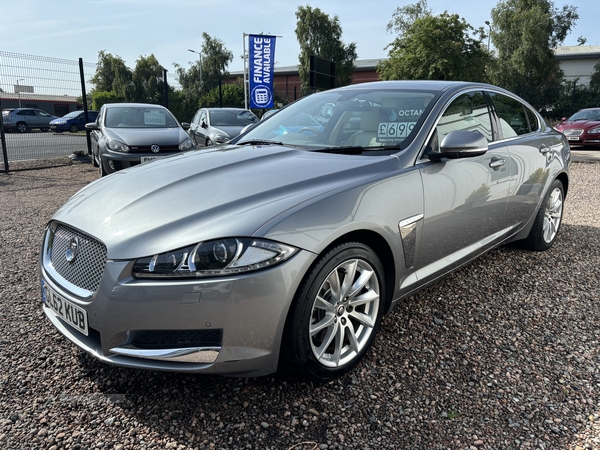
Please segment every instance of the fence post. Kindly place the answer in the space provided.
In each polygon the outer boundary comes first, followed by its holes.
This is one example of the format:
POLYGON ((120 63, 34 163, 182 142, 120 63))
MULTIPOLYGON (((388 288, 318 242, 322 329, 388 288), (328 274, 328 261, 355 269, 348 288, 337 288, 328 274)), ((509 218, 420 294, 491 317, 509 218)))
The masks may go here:
POLYGON ((4 171, 7 175, 8 174, 9 168, 8 158, 6 146, 5 134, 2 115, 1 113, 2 109, 2 105, 1 98, 0 99, 0 137, 4 162, 4 171))
MULTIPOLYGON (((82 101, 84 109, 84 115, 86 124, 89 122, 88 112, 87 97, 85 87, 85 80, 83 64, 83 59, 79 57, 79 65, 81 85, 82 95, 82 101)), ((90 131, 86 129, 86 139, 87 143, 88 155, 92 154, 91 146, 90 131)))
POLYGON ((167 69, 163 69, 164 89, 164 104, 165 108, 168 108, 168 91, 169 91, 168 87, 167 78, 167 69))

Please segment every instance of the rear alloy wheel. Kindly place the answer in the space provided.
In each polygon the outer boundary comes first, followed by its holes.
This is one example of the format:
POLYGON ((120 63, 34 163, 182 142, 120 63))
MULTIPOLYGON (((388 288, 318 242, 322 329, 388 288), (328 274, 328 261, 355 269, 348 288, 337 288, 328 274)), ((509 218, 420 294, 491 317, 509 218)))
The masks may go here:
POLYGON ((79 130, 77 125, 73 124, 72 126, 71 124, 69 131, 72 133, 77 133, 79 130))
POLYGON ((23 133, 27 132, 28 128, 27 124, 24 122, 19 122, 18 124, 17 122, 16 128, 19 133, 23 133))
POLYGON ((539 209, 532 228, 529 235, 525 240, 526 246, 533 250, 540 251, 548 250, 553 244, 558 234, 562 222, 564 195, 564 188, 562 184, 559 180, 554 180, 550 188, 539 209))
POLYGON ((337 378, 351 370, 360 362, 369 348, 379 328, 385 301, 385 283, 383 266, 375 253, 368 247, 360 243, 352 242, 343 244, 333 249, 323 256, 302 283, 289 313, 281 352, 282 364, 293 373, 313 381, 323 382, 337 378))

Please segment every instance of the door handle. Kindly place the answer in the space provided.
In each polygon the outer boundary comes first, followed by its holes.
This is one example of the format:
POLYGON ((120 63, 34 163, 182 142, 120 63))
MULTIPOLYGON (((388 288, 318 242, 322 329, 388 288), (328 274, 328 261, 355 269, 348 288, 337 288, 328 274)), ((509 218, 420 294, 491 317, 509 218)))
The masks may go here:
POLYGON ((505 166, 506 161, 505 159, 494 156, 491 160, 489 164, 489 167, 495 170, 499 170, 504 164, 505 166))

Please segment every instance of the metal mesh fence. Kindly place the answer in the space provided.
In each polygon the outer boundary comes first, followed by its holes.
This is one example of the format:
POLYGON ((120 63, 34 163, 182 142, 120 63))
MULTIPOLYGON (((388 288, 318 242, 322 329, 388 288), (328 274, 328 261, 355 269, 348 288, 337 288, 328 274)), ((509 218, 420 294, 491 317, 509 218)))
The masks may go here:
POLYGON ((47 160, 79 152, 88 153, 86 134, 84 130, 85 119, 79 111, 83 110, 83 85, 86 92, 90 92, 91 86, 86 83, 95 74, 96 64, 0 51, 0 104, 2 111, 3 139, 6 153, 5 158, 0 158, 0 170, 4 171, 11 162, 47 160), (68 114, 76 119, 81 115, 80 120, 69 120, 68 124, 51 125, 51 121, 62 117, 68 114))

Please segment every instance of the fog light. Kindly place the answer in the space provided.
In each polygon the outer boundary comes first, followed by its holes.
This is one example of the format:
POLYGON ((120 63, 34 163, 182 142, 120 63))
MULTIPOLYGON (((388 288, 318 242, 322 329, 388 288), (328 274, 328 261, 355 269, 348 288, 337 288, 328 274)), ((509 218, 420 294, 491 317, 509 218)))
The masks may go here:
POLYGON ((112 160, 109 160, 108 163, 109 167, 113 170, 115 170, 114 164, 112 160))

